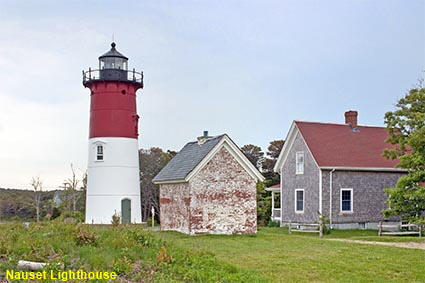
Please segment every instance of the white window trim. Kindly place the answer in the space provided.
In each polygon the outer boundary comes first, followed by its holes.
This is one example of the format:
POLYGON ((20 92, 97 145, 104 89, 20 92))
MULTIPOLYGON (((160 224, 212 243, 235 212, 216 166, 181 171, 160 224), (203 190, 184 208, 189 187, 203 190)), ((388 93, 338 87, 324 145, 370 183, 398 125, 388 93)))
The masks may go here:
POLYGON ((354 200, 353 195, 353 189, 351 188, 341 188, 340 191, 340 213, 353 213, 353 204, 354 200), (351 197, 350 206, 350 210, 342 210, 342 192, 344 191, 350 191, 350 199, 351 197))
POLYGON ((304 189, 295 189, 294 202, 294 207, 295 213, 299 213, 300 214, 304 213, 305 207, 305 193, 304 189), (298 191, 302 191, 303 193, 303 210, 297 210, 297 193, 298 191))
POLYGON ((105 156, 106 142, 101 141, 97 141, 93 143, 94 147, 93 151, 94 149, 93 161, 97 163, 98 162, 104 162, 105 160, 105 156), (97 152, 98 146, 102 146, 103 148, 103 155, 102 153, 103 158, 102 160, 98 160, 97 157, 98 156, 97 152))
POLYGON ((103 144, 97 144, 95 147, 95 162, 104 162, 104 154, 105 156, 104 152, 105 148, 103 144), (102 147, 102 154, 99 154, 98 152, 98 148, 101 147, 102 147), (102 159, 99 159, 99 156, 102 156, 102 159))
POLYGON ((305 160, 304 155, 304 151, 300 151, 296 152, 295 165, 296 169, 295 171, 297 175, 301 175, 304 174, 304 166, 305 160), (302 166, 302 171, 298 171, 298 155, 301 154, 302 154, 303 159, 302 166))

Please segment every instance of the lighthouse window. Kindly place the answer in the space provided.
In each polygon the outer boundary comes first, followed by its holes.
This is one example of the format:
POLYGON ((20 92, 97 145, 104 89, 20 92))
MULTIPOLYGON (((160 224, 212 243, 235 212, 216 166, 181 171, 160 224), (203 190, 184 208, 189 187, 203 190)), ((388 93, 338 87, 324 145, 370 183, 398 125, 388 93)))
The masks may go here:
POLYGON ((103 146, 101 145, 97 145, 96 148, 96 160, 99 161, 103 161, 104 159, 104 155, 103 146))

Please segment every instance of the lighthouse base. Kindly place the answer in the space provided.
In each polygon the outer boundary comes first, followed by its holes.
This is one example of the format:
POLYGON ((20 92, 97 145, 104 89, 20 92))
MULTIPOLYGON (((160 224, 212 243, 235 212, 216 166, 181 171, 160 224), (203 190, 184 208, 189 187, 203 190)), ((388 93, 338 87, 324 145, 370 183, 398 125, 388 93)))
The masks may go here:
POLYGON ((101 137, 89 139, 89 153, 86 206, 86 217, 85 222, 88 224, 111 224, 113 215, 119 216, 122 224, 138 223, 142 223, 141 214, 141 206, 139 172, 138 147, 137 139, 113 137, 101 137))
POLYGON ((128 224, 142 223, 140 205, 140 196, 135 195, 131 196, 127 195, 114 196, 88 195, 87 198, 87 203, 90 203, 92 205, 87 206, 86 215, 86 224, 112 224, 112 217, 114 214, 120 217, 121 223, 128 224))

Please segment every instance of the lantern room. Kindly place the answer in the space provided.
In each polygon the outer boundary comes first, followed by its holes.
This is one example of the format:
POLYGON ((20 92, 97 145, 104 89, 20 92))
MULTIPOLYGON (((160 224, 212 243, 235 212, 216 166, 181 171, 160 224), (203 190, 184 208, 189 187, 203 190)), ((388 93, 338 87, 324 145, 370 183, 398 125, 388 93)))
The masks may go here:
POLYGON ((109 69, 116 69, 123 70, 127 71, 128 67, 127 63, 129 59, 115 49, 116 45, 114 42, 111 45, 111 50, 99 57, 99 68, 100 70, 109 69))
POLYGON ((143 88, 143 72, 136 72, 134 68, 132 70, 128 70, 128 58, 116 50, 116 45, 113 41, 111 44, 111 49, 107 52, 99 57, 99 69, 95 70, 91 69, 90 67, 88 71, 83 71, 83 82, 84 86, 89 87, 93 82, 102 81, 111 81, 130 82, 135 85, 139 88, 143 88))

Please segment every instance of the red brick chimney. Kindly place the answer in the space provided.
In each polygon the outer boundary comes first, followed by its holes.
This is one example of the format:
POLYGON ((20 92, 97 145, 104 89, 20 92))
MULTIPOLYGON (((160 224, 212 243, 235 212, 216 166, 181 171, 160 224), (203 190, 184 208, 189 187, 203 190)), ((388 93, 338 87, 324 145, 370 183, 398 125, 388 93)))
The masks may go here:
POLYGON ((345 112, 345 124, 347 124, 351 125, 352 128, 357 128, 358 124, 357 123, 358 112, 357 111, 349 110, 350 111, 345 112))

